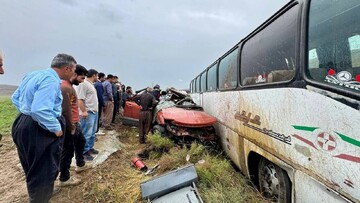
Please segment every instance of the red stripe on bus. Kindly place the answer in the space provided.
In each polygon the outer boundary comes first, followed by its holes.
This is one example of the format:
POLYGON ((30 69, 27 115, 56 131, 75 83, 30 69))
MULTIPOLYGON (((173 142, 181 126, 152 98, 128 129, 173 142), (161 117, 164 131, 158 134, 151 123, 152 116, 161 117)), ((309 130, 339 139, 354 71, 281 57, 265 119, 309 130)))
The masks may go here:
POLYGON ((351 161, 355 162, 360 163, 360 157, 356 157, 351 155, 344 154, 341 154, 334 156, 335 157, 351 161))
POLYGON ((298 139, 311 146, 317 150, 316 146, 312 143, 314 142, 311 142, 311 141, 304 138, 298 135, 295 134, 293 135, 292 136, 298 139))

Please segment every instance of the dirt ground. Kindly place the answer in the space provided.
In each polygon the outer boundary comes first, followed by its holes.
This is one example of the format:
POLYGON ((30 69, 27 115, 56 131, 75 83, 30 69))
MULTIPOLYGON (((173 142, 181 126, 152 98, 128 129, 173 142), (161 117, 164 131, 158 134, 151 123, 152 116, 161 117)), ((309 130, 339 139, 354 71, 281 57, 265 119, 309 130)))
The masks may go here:
MULTIPOLYGON (((133 127, 127 127, 119 124, 115 126, 117 137, 121 143, 121 149, 109 156, 107 160, 94 168, 77 174, 72 167, 71 175, 81 179, 82 183, 76 186, 61 188, 60 192, 52 197, 51 202, 141 202, 140 186, 139 183, 147 178, 139 171, 131 167, 131 159, 137 156, 137 152, 147 146, 137 144, 137 129, 133 127)), ((24 175, 20 164, 15 146, 10 136, 5 136, 1 142, 3 145, 0 149, 0 202, 27 202, 27 193, 24 175)))
POLYGON ((10 136, 4 136, 1 142, 4 145, 0 149, 0 202, 27 202, 27 191, 25 181, 25 179, 22 168, 20 164, 15 145, 12 140, 10 136))

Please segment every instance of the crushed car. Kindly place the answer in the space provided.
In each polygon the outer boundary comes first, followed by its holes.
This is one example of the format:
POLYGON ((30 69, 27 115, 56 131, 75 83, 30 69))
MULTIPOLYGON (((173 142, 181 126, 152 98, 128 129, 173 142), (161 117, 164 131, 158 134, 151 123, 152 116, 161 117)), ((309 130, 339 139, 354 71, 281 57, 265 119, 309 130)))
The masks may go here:
MULTIPOLYGON (((217 122, 216 118, 204 112, 202 107, 197 105, 186 92, 177 90, 173 88, 167 90, 167 94, 162 96, 161 100, 154 109, 153 120, 153 127, 152 131, 161 135, 171 137, 176 141, 187 142, 195 140, 206 141, 213 141, 218 140, 213 125, 217 122)), ((123 122, 124 125, 138 125, 140 107, 134 102, 128 100, 125 104, 123 122)))

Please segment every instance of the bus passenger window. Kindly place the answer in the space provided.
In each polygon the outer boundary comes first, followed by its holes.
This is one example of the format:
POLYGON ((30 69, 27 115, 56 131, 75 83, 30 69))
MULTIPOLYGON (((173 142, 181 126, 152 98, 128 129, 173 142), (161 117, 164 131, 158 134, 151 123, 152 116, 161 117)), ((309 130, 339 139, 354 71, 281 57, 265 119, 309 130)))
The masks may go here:
POLYGON ((245 86, 266 83, 289 81, 294 77, 296 64, 295 63, 295 49, 297 26, 297 14, 299 7, 295 5, 285 13, 278 18, 262 30, 256 34, 244 43, 241 55, 241 85, 245 86))
POLYGON ((239 49, 237 48, 229 54, 222 59, 221 59, 219 67, 219 88, 222 89, 234 89, 237 85, 237 80, 238 58, 238 51, 239 49))
POLYGON ((208 91, 215 91, 217 87, 217 64, 214 65, 208 69, 207 78, 207 83, 208 91))
POLYGON ((205 92, 206 90, 206 71, 202 73, 201 76, 201 92, 205 92))
POLYGON ((200 92, 201 91, 200 86, 200 77, 199 75, 196 79, 196 92, 200 92))
POLYGON ((360 92, 360 34, 360 25, 357 20, 360 18, 360 6, 358 1, 354 0, 342 1, 329 0, 327 1, 312 1, 310 6, 308 38, 308 69, 307 74, 310 79, 332 86, 360 92))

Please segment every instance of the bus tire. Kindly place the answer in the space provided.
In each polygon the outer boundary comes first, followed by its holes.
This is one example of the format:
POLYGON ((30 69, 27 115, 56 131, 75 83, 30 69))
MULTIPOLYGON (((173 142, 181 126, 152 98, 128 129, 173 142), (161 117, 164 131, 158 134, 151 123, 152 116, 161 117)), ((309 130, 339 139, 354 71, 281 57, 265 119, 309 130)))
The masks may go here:
POLYGON ((288 176, 286 172, 280 168, 280 167, 264 158, 261 158, 258 165, 258 171, 259 189, 262 195, 266 198, 273 201, 277 202, 281 202, 290 203, 291 201, 291 184, 288 176))

